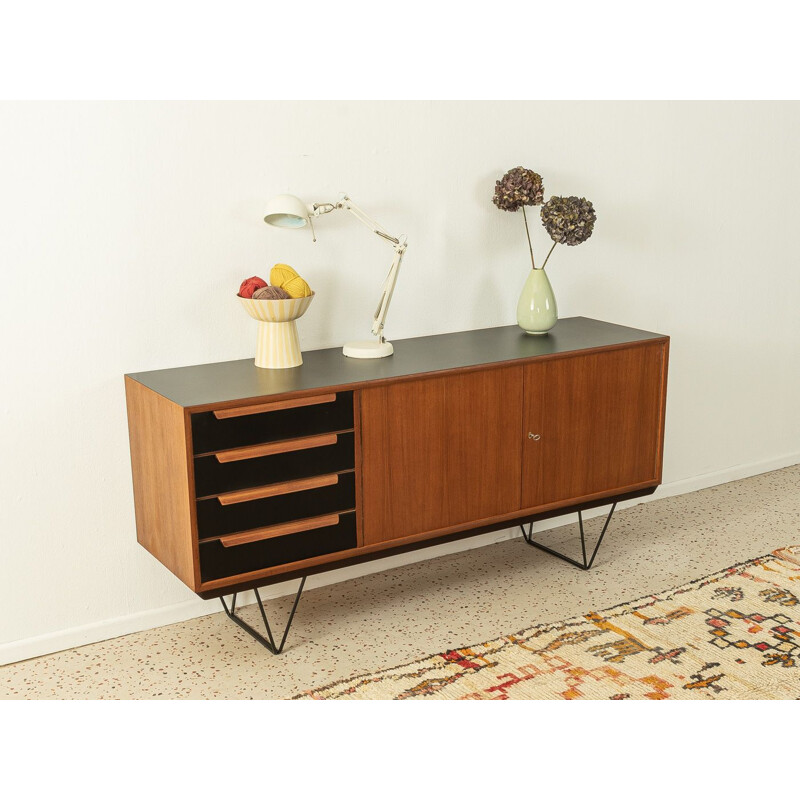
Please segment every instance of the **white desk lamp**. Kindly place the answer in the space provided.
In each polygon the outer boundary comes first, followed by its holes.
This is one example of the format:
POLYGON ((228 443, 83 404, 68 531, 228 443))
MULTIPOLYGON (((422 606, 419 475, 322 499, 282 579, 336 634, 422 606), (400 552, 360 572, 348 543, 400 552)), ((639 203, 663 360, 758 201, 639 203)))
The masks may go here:
POLYGON ((354 204, 347 195, 343 195, 337 203, 305 204, 296 196, 285 194, 273 198, 268 204, 264 220, 267 224, 284 228, 300 228, 310 224, 313 240, 316 241, 312 219, 337 209, 347 210, 379 236, 393 244, 395 256, 383 285, 380 300, 373 318, 372 332, 378 339, 345 343, 343 349, 344 356, 355 358, 381 358, 393 354, 393 345, 384 339, 383 330, 403 255, 407 246, 406 236, 395 238, 354 204))

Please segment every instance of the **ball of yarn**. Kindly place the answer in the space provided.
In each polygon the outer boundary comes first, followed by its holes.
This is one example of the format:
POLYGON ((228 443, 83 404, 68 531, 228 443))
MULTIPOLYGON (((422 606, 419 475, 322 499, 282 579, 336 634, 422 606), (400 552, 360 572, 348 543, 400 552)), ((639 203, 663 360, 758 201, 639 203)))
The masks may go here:
POLYGON ((312 291, 306 281, 298 275, 283 284, 282 287, 292 298, 300 298, 310 296, 312 291))
POLYGON ((294 278, 299 277, 297 272, 291 267, 285 264, 275 264, 270 273, 270 284, 274 286, 285 287, 286 283, 294 278))
POLYGON ((238 295, 244 298, 251 298, 255 292, 259 289, 267 286, 266 281, 256 276, 247 279, 241 283, 238 295))
POLYGON ((270 276, 270 281, 273 286, 278 286, 287 291, 292 298, 300 298, 309 296, 313 293, 308 284, 298 274, 294 269, 285 264, 276 264, 271 271, 270 276))
POLYGON ((280 287, 276 286, 265 286, 255 291, 252 296, 252 299, 265 300, 290 299, 290 295, 287 291, 280 287))

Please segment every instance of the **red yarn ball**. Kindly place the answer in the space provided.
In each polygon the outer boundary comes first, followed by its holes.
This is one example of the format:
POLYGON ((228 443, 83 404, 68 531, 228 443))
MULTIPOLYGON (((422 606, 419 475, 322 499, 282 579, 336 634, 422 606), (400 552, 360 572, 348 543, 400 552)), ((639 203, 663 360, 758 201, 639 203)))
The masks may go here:
POLYGON ((251 298, 253 294, 256 290, 267 286, 267 283, 259 277, 255 276, 249 278, 242 282, 238 293, 240 297, 247 298, 251 298))

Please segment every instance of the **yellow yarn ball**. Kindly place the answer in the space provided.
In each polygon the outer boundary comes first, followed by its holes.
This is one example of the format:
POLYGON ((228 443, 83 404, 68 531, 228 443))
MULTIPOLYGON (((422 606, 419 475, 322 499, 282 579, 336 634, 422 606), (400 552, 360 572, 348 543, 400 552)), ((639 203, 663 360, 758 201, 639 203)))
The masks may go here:
POLYGON ((300 298, 310 296, 312 291, 306 281, 299 276, 298 276, 286 282, 281 287, 293 298, 300 298))
POLYGON ((300 277, 294 269, 285 264, 276 264, 272 269, 270 273, 270 285, 282 288, 293 298, 300 298, 309 296, 313 293, 306 281, 300 277))
POLYGON ((291 280, 291 279, 299 277, 297 272, 291 267, 285 264, 276 264, 272 269, 270 273, 270 284, 277 287, 285 288, 285 283, 291 280))

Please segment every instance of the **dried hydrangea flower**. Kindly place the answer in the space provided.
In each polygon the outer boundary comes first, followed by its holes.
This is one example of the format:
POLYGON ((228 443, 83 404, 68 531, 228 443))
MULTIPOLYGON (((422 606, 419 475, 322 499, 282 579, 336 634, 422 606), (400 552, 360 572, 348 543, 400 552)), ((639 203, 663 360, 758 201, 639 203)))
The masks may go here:
POLYGON ((584 198, 579 198, 574 196, 566 197, 553 196, 542 206, 541 215, 543 224, 554 243, 560 243, 572 246, 580 244, 588 239, 592 234, 596 216, 592 203, 584 198))
POLYGON ((520 166, 507 171, 500 180, 496 181, 493 203, 502 210, 514 212, 527 205, 540 205, 543 201, 544 188, 541 176, 535 172, 520 166))

